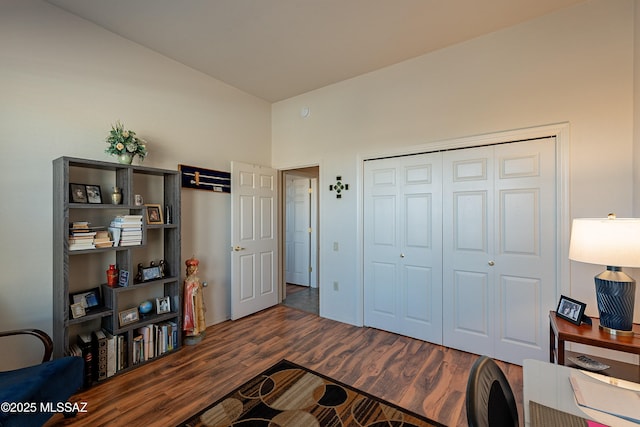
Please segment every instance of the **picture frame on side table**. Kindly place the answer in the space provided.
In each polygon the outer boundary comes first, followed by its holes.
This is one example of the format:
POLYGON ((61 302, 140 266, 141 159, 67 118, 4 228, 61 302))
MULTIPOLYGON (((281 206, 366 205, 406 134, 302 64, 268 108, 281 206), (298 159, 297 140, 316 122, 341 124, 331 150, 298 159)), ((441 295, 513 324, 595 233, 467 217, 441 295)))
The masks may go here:
POLYGON ((86 186, 83 184, 79 184, 69 183, 70 188, 69 195, 70 202, 75 203, 86 203, 88 202, 86 190, 86 186))
POLYGON ((586 308, 586 304, 571 298, 561 295, 556 311, 556 316, 568 321, 574 324, 579 325, 581 324, 584 312, 586 308))
POLYGON ((167 313, 171 311, 170 304, 170 297, 168 296, 164 296, 166 297, 162 297, 156 298, 156 304, 157 314, 162 314, 167 313))
POLYGON ((160 204, 146 204, 146 216, 147 224, 163 224, 162 208, 160 204))
POLYGON ((87 199, 88 203, 93 204, 101 204, 102 202, 101 194, 101 190, 99 185, 86 185, 86 191, 87 199))
POLYGON ((121 327, 137 322, 139 319, 139 315, 138 308, 134 307, 126 310, 121 311, 118 315, 119 319, 119 323, 120 327, 121 327))

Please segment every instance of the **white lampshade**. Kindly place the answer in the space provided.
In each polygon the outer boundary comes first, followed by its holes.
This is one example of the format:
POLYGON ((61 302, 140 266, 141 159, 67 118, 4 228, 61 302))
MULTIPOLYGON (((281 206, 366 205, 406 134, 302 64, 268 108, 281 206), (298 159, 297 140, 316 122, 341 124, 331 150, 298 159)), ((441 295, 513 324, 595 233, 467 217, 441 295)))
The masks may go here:
POLYGON ((617 218, 615 219, 574 219, 572 228, 569 255, 570 260, 606 266, 625 267, 640 267, 640 218, 617 218))

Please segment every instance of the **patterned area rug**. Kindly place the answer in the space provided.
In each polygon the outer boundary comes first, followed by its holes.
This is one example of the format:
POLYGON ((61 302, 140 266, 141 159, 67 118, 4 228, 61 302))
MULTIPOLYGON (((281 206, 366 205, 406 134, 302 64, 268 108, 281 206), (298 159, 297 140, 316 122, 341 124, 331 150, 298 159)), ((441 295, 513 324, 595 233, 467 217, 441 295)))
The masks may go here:
POLYGON ((180 425, 184 427, 208 426, 279 427, 350 426, 383 427, 444 426, 419 415, 410 412, 290 362, 283 360, 238 388, 222 399, 180 425))

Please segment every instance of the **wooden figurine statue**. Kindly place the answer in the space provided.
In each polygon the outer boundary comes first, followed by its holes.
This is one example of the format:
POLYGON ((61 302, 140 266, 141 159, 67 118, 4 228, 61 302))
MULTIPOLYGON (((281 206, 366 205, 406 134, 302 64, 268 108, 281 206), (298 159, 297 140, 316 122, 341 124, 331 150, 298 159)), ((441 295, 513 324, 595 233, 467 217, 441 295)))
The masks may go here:
POLYGON ((192 257, 185 262, 187 275, 184 285, 184 322, 183 327, 185 334, 185 343, 189 345, 198 343, 204 336, 206 327, 205 320, 205 309, 203 295, 203 284, 197 274, 198 270, 199 260, 192 257))

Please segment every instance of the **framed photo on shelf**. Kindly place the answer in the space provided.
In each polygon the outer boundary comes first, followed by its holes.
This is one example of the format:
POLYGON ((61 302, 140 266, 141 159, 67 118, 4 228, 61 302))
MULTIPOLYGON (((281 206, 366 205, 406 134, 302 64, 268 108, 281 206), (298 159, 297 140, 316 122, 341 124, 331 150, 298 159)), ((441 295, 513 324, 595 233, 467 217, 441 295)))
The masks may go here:
POLYGON ((583 315, 586 307, 586 304, 568 297, 561 295, 556 312, 556 316, 566 320, 577 325, 581 324, 583 315))
POLYGON ((148 281, 162 278, 162 273, 160 267, 161 266, 152 266, 150 267, 142 268, 142 277, 141 281, 144 282, 148 281))
POLYGON ((72 317, 74 319, 82 317, 86 315, 86 312, 82 304, 83 303, 78 302, 78 303, 71 304, 70 309, 71 307, 71 311, 72 317))
POLYGON ((163 224, 162 208, 160 204, 146 204, 146 214, 147 224, 163 224))
POLYGON ((100 204, 102 203, 100 186, 96 185, 86 185, 86 191, 87 199, 88 203, 93 204, 100 204))
POLYGON ((90 290, 76 293, 70 294, 71 304, 80 304, 85 312, 90 310, 101 306, 100 289, 97 287, 90 290))
POLYGON ((70 183, 70 202, 75 203, 86 203, 88 202, 87 198, 86 187, 84 184, 78 184, 70 183))
POLYGON ((139 319, 138 307, 133 308, 129 309, 119 312, 119 323, 120 327, 126 326, 126 325, 137 322, 139 319))
POLYGON ((157 314, 162 314, 167 313, 171 311, 170 304, 170 299, 169 295, 164 297, 156 298, 156 304, 157 314))
POLYGON ((120 270, 119 273, 119 278, 118 285, 121 287, 128 287, 129 283, 129 272, 125 270, 120 270))

